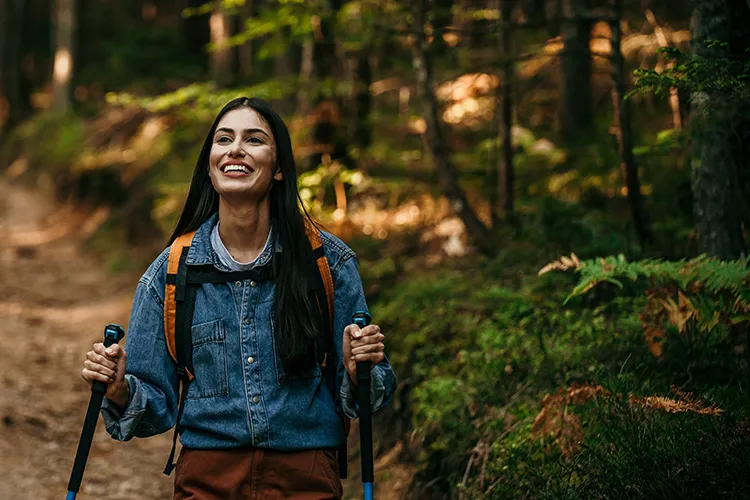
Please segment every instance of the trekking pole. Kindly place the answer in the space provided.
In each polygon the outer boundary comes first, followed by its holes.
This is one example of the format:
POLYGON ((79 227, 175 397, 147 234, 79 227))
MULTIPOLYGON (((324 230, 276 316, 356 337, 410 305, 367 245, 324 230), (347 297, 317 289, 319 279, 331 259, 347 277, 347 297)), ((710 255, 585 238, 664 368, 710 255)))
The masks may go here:
MULTIPOLYGON (((88 407, 83 425, 82 431, 69 482, 66 500, 75 500, 78 491, 81 483, 92 441, 98 418, 99 411, 103 401, 104 396, 107 390, 107 384, 100 381, 94 381, 91 391, 92 391, 88 407)), ((104 346, 108 347, 115 343, 118 343, 124 337, 124 331, 122 327, 116 324, 109 324, 105 327, 104 334, 104 346)))
MULTIPOLYGON (((373 500, 374 467, 373 462, 372 419, 370 396, 371 377, 370 379, 371 362, 367 361, 356 363, 357 373, 358 399, 360 426, 360 449, 363 487, 364 487, 364 500, 373 500)), ((352 316, 352 322, 362 328, 370 324, 372 319, 369 313, 360 310, 352 316)))

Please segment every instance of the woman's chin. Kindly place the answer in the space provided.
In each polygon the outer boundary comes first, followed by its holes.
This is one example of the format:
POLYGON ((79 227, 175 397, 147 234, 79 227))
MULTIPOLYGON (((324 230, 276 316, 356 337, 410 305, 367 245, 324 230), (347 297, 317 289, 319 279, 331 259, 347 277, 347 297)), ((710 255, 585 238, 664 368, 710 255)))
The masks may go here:
POLYGON ((262 197, 263 193, 267 191, 260 189, 255 183, 241 182, 246 179, 233 179, 228 182, 222 182, 217 186, 214 187, 221 198, 230 199, 240 198, 245 200, 258 199, 262 197))

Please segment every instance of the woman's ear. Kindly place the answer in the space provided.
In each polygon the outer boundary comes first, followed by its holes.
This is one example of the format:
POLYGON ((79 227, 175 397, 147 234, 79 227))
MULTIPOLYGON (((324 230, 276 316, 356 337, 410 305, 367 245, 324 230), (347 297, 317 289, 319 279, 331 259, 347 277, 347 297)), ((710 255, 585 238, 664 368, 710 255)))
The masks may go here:
POLYGON ((274 180, 279 181, 283 180, 283 175, 282 171, 280 167, 277 167, 277 169, 274 175, 274 180))

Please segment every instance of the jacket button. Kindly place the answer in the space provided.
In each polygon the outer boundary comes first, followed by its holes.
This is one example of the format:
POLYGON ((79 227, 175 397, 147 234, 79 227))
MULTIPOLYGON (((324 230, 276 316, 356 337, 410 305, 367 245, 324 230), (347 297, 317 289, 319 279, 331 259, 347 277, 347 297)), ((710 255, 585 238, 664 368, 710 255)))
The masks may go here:
POLYGON ((251 324, 251 320, 247 318, 244 320, 244 324, 246 325, 250 325, 251 324))
POLYGON ((258 396, 254 396, 252 399, 253 403, 257 403, 256 404, 259 402, 259 398, 258 396))
POLYGON ((239 287, 240 285, 241 287, 242 283, 241 281, 237 281, 236 280, 235 285, 239 287))
POLYGON ((250 285, 251 287, 255 287, 256 286, 256 282, 254 281, 250 281, 250 285))
POLYGON ((255 360, 254 359, 251 355, 247 360, 249 364, 255 363, 254 362, 255 360))

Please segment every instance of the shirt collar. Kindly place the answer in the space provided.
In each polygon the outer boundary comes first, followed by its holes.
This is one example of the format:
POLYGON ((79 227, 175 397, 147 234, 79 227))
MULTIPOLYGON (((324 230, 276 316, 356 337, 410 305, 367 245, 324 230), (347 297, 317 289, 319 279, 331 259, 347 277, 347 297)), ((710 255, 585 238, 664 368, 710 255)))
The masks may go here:
MULTIPOLYGON (((218 213, 214 212, 197 230, 188 253, 186 261, 188 265, 201 265, 210 264, 218 268, 222 268, 217 255, 213 249, 210 240, 210 236, 214 227, 218 222, 218 213)), ((282 247, 277 235, 274 232, 272 227, 271 236, 267 241, 266 246, 260 255, 256 263, 257 267, 267 264, 270 260, 272 256, 272 247, 277 253, 282 251, 282 247)))

